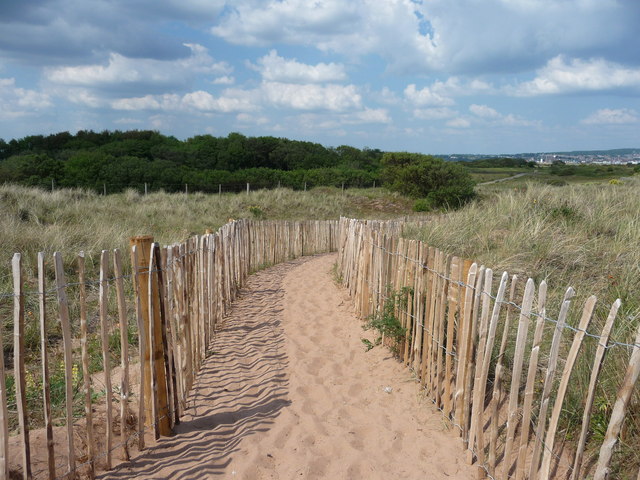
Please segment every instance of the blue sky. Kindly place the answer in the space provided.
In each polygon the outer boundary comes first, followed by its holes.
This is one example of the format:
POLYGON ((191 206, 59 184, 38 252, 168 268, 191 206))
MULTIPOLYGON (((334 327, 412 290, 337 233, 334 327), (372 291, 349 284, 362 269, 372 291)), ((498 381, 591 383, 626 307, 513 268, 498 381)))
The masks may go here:
POLYGON ((84 129, 103 130, 153 129, 182 139, 206 133, 222 137, 235 130, 249 136, 268 135, 319 142, 328 146, 342 145, 433 153, 507 153, 640 147, 640 2, 636 0, 169 0, 0 0, 0 139, 84 129))

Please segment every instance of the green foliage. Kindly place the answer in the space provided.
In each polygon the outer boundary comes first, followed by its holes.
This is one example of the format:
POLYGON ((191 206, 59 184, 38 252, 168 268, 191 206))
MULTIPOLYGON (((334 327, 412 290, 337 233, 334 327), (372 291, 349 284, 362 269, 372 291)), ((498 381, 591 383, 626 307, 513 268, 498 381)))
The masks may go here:
POLYGON ((464 164, 466 166, 471 167, 494 168, 517 167, 535 168, 535 162, 528 161, 524 159, 520 158, 496 157, 498 158, 490 158, 471 161, 464 164))
POLYGON ((430 200, 428 199, 419 199, 414 202, 413 210, 416 212, 427 212, 431 210, 432 209, 432 205, 430 200))
POLYGON ((109 193, 117 193, 133 187, 142 192, 146 183, 148 191, 164 190, 168 192, 184 191, 186 183, 191 191, 217 193, 219 184, 225 185, 225 191, 244 189, 249 182, 253 189, 270 188, 280 185, 296 189, 311 188, 318 185, 329 186, 369 187, 377 180, 382 151, 344 146, 328 148, 316 143, 297 141, 273 137, 246 137, 238 133, 219 138, 208 135, 196 136, 183 142, 154 131, 134 131, 101 132, 81 131, 74 136, 66 132, 48 136, 32 136, 0 143, 0 182, 8 182, 44 188, 75 187, 88 188, 101 193, 105 184, 109 193))
POLYGON ((459 163, 446 162, 433 156, 403 152, 395 152, 383 154, 381 176, 385 184, 389 189, 414 198, 427 198, 434 207, 458 208, 475 197, 474 183, 469 173, 459 163))
POLYGON ((383 339, 387 340, 389 348, 395 355, 399 355, 399 349, 407 334, 407 329, 402 326, 397 316, 398 310, 405 310, 413 294, 412 289, 408 287, 404 287, 398 292, 392 292, 381 310, 368 316, 366 322, 363 326, 363 330, 375 330, 378 335, 374 343, 366 339, 361 339, 369 351, 374 345, 379 345, 383 339))

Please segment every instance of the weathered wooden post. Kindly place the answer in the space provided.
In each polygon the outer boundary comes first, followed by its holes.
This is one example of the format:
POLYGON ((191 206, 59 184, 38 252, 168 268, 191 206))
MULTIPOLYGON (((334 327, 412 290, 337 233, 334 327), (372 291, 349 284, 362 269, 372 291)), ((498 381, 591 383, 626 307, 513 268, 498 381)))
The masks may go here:
POLYGON ((139 272, 137 283, 137 289, 140 300, 140 307, 143 324, 148 339, 146 347, 140 354, 140 361, 144 363, 144 395, 146 426, 152 426, 159 435, 168 436, 171 432, 169 415, 161 414, 158 419, 153 413, 160 412, 168 412, 168 400, 161 326, 159 290, 156 282, 151 282, 155 288, 150 289, 149 267, 153 237, 147 235, 130 237, 130 246, 135 247, 138 253, 137 257, 138 261, 137 267, 139 272), (150 305, 156 305, 153 309, 153 316, 150 315, 150 305), (153 387, 154 379, 157 390, 155 393, 153 387), (153 349, 153 371, 151 354, 153 349), (153 331, 153 338, 150 336, 153 331))

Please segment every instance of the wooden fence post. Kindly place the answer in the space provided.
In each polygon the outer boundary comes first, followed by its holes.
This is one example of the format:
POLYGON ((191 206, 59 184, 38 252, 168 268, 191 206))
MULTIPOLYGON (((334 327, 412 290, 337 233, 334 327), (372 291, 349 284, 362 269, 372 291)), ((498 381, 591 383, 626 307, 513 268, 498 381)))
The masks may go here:
POLYGON ((12 264, 14 295, 14 373, 16 392, 16 399, 21 440, 21 451, 23 467, 23 479, 28 480, 32 478, 30 455, 30 448, 26 391, 25 353, 24 336, 25 327, 24 310, 24 300, 22 288, 22 268, 21 255, 17 252, 13 257, 12 264))
MULTIPOLYGON (((159 420, 154 417, 154 395, 152 395, 152 380, 155 375, 159 393, 166 389, 166 382, 159 302, 159 292, 156 281, 151 282, 155 286, 150 290, 150 270, 151 252, 153 241, 153 236, 144 235, 130 238, 130 247, 136 246, 137 255, 137 266, 138 272, 137 287, 140 300, 140 309, 142 320, 142 324, 147 340, 144 350, 140 355, 140 360, 144 365, 144 382, 140 389, 144 389, 145 421, 145 426, 153 426, 159 420), (151 369, 152 360, 150 355, 153 345, 153 355, 154 373, 151 369), (150 315, 150 306, 154 306, 153 311, 153 319, 150 315), (154 332, 154 338, 151 337, 150 332, 154 332)), ((165 416, 159 421, 158 430, 160 435, 170 435, 169 417, 165 416)), ((167 405, 155 405, 157 411, 167 411, 167 405)), ((166 394, 162 397, 167 400, 166 394)))
POLYGON ((37 257, 38 271, 38 284, 39 314, 41 338, 41 352, 43 399, 43 409, 47 441, 47 454, 49 478, 54 480, 55 476, 55 468, 54 445, 51 410, 48 354, 47 349, 48 345, 47 328, 45 281, 45 256, 44 252, 39 252, 37 257))
POLYGON ((76 466, 75 461, 75 453, 73 429, 73 403, 72 352, 72 343, 68 300, 66 293, 66 284, 62 256, 60 252, 54 252, 54 262, 59 312, 60 321, 62 326, 64 353, 65 373, 66 420, 67 436, 67 451, 68 455, 67 470, 67 474, 74 475, 76 466))

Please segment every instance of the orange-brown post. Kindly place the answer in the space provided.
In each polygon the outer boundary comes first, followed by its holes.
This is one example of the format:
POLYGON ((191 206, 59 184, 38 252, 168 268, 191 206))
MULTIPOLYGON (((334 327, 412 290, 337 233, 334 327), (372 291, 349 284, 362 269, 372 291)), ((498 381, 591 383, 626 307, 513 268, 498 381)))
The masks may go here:
POLYGON ((148 340, 145 351, 140 353, 140 357, 144 364, 144 381, 145 425, 152 426, 157 420, 158 424, 156 431, 163 436, 171 435, 170 419, 167 413, 169 408, 168 404, 167 387, 165 371, 159 301, 159 292, 157 288, 157 282, 154 282, 154 291, 153 326, 154 340, 150 339, 151 323, 149 308, 149 267, 153 237, 147 235, 130 237, 130 247, 136 246, 138 254, 138 267, 139 271, 138 284, 138 290, 140 298, 140 306, 143 323, 148 340), (151 344, 154 348, 154 374, 152 377, 150 349, 151 344), (157 395, 154 395, 152 386, 153 376, 157 383, 157 395), (154 419, 154 412, 160 412, 160 420, 154 419), (153 406, 154 398, 158 403, 154 410, 153 406))

